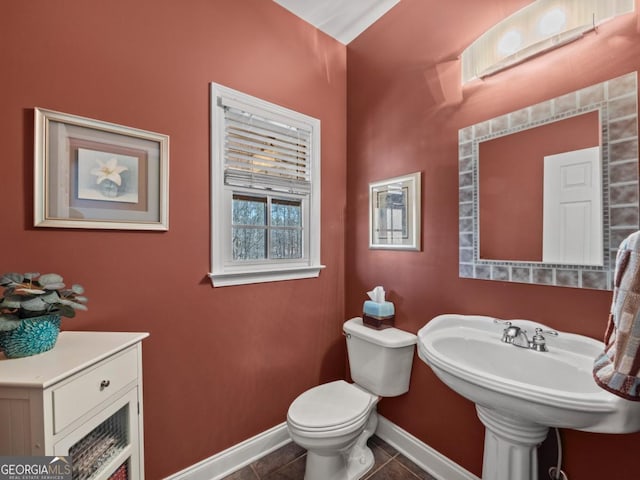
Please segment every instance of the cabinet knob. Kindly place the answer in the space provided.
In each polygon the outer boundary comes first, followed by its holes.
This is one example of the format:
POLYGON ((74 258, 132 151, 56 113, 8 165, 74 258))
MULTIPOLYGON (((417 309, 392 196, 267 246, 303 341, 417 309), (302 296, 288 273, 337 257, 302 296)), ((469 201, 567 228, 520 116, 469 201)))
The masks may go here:
POLYGON ((110 386, 110 380, 102 380, 100 384, 100 389, 101 391, 110 386))

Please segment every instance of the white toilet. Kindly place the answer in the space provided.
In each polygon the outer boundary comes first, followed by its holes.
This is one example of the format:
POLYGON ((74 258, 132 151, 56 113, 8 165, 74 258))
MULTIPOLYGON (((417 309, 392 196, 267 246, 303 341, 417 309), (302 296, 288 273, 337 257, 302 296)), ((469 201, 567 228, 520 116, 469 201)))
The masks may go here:
POLYGON ((373 455, 366 443, 376 430, 377 422, 376 405, 380 397, 398 396, 408 391, 414 350, 417 339, 416 335, 394 328, 377 330, 364 326, 361 318, 354 318, 344 323, 343 329, 346 337, 351 376, 355 383, 351 384, 341 380, 328 383, 312 388, 296 398, 288 409, 287 422, 288 430, 293 441, 307 450, 305 480, 358 480, 374 465, 373 455))

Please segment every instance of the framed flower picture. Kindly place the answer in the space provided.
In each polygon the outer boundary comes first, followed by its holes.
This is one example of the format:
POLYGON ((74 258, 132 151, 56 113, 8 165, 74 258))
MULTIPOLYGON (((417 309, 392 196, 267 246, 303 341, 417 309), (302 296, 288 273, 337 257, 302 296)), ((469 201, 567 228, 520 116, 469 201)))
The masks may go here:
POLYGON ((154 230, 168 230, 169 136, 45 109, 35 108, 34 220, 34 226, 41 227, 154 230))
POLYGON ((411 174, 375 182, 369 184, 369 199, 370 203, 369 218, 369 249, 420 250, 421 216, 421 172, 411 174))

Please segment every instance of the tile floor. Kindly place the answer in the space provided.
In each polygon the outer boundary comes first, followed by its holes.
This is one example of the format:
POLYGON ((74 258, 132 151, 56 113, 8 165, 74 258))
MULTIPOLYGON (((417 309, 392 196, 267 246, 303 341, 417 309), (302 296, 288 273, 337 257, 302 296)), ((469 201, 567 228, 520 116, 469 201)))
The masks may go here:
MULTIPOLYGON (((236 472, 228 476, 223 480, 303 480, 306 456, 306 451, 292 442, 236 472)), ((432 476, 422 470, 410 460, 401 455, 397 450, 376 436, 372 436, 368 443, 373 452, 375 464, 362 480, 436 480, 432 476)))

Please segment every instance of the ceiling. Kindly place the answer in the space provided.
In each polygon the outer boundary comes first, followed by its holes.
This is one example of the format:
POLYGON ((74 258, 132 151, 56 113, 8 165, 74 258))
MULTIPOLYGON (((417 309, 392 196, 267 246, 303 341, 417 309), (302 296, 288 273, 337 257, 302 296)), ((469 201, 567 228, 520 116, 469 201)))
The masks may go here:
POLYGON ((315 27, 346 45, 354 39, 401 0, 274 0, 274 1, 315 27))

